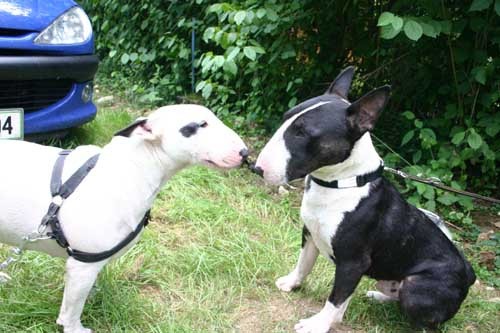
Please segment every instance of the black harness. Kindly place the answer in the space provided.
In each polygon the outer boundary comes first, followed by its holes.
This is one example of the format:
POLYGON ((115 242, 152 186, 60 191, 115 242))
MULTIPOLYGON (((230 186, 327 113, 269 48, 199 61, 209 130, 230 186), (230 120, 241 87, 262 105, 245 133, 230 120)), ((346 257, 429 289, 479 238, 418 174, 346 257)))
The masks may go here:
POLYGON ((52 198, 52 201, 46 214, 42 219, 41 226, 45 227, 50 225, 51 231, 46 234, 58 243, 62 247, 66 249, 68 255, 79 261, 90 263, 101 261, 106 259, 118 252, 130 243, 142 230, 149 223, 150 213, 149 209, 134 231, 129 234, 125 239, 109 250, 97 253, 90 253, 77 250, 71 248, 65 236, 58 218, 58 213, 64 200, 70 196, 81 182, 95 166, 99 157, 98 154, 91 157, 63 184, 61 178, 65 159, 71 152, 71 150, 64 150, 59 153, 58 158, 53 169, 50 186, 52 198))

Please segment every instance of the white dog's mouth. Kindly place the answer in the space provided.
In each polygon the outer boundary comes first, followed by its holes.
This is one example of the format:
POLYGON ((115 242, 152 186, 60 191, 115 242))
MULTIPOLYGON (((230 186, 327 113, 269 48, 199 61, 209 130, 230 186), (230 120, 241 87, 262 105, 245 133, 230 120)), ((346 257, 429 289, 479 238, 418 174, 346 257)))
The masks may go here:
POLYGON ((203 162, 206 166, 221 169, 230 169, 238 166, 241 165, 241 161, 237 163, 231 163, 223 160, 222 163, 218 163, 212 160, 206 159, 204 159, 203 162))

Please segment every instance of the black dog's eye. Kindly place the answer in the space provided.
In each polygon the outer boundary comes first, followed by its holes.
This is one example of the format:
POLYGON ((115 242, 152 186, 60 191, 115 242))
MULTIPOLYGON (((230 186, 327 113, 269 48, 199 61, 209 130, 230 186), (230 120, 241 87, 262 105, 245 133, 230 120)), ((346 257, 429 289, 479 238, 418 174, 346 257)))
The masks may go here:
POLYGON ((200 127, 204 128, 208 126, 208 125, 207 121, 204 121, 204 120, 200 122, 199 125, 200 127))

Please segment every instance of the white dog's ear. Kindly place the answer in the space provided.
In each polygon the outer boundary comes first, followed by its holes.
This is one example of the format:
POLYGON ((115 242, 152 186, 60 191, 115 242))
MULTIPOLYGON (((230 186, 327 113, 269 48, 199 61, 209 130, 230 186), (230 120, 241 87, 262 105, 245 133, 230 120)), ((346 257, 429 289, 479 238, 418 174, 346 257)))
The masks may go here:
POLYGON ((113 135, 117 136, 121 136, 128 137, 137 136, 142 137, 146 140, 150 140, 152 141, 157 139, 157 136, 153 133, 151 125, 147 117, 139 117, 132 123, 126 127, 118 131, 113 135))

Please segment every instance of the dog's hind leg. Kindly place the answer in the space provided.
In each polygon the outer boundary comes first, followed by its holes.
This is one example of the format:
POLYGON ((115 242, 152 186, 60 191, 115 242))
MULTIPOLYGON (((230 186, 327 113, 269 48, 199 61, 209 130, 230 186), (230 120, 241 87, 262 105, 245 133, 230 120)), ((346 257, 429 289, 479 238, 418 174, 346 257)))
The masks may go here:
POLYGON ((96 263, 84 263, 69 257, 66 263, 66 268, 65 285, 63 299, 59 315, 56 323, 64 327, 64 333, 90 333, 91 330, 83 327, 80 321, 80 317, 87 297, 100 271, 107 262, 107 260, 96 263))
POLYGON ((397 281, 379 280, 376 285, 377 291, 372 290, 367 292, 366 296, 377 301, 381 302, 398 301, 399 299, 399 290, 402 282, 397 281))
POLYGON ((401 308, 408 316, 413 325, 419 328, 423 328, 436 329, 439 325, 452 317, 458 310, 466 294, 462 293, 457 287, 449 283, 454 278, 444 275, 438 278, 430 276, 416 275, 405 277, 401 286, 400 295, 400 304, 401 308))
POLYGON ((297 287, 301 284, 306 277, 311 271, 315 263, 318 256, 319 252, 316 246, 310 236, 308 231, 306 227, 304 226, 302 238, 302 249, 301 249, 298 261, 294 270, 287 275, 280 278, 276 280, 276 286, 282 291, 288 292, 297 287))

